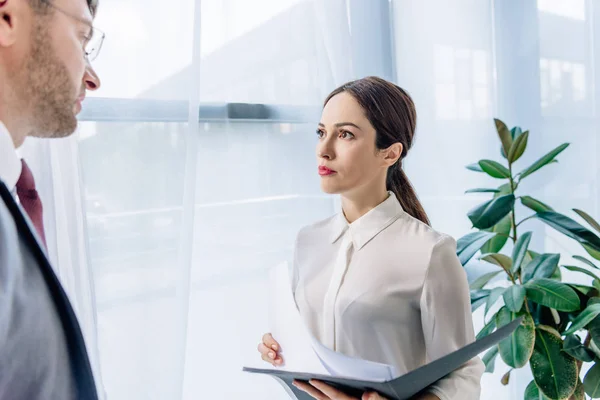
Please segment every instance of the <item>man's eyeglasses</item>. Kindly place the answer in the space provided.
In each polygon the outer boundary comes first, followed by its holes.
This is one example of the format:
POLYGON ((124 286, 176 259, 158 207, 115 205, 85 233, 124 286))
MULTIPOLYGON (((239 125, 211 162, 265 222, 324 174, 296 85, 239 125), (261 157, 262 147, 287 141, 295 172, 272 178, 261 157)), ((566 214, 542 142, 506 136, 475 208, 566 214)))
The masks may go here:
POLYGON ((84 50, 86 57, 90 62, 97 58, 102 46, 105 37, 105 33, 96 28, 92 26, 91 27, 90 35, 89 39, 86 43, 84 50))
POLYGON ((54 4, 50 0, 45 0, 44 3, 65 15, 73 19, 90 27, 89 35, 90 36, 86 38, 86 42, 84 47, 84 51, 86 59, 90 62, 97 58, 102 46, 105 37, 105 33, 100 30, 92 25, 87 21, 83 19, 73 15, 69 12, 54 4))

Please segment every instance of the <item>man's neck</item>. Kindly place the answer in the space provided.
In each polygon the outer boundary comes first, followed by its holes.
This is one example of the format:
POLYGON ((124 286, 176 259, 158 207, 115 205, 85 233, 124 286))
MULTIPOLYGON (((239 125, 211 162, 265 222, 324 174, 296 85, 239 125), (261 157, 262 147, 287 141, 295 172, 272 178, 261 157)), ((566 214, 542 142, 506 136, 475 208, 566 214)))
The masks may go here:
POLYGON ((26 135, 21 133, 21 130, 17 128, 16 124, 9 120, 0 119, 1 122, 3 123, 11 138, 15 149, 17 149, 22 146, 26 138, 26 135))

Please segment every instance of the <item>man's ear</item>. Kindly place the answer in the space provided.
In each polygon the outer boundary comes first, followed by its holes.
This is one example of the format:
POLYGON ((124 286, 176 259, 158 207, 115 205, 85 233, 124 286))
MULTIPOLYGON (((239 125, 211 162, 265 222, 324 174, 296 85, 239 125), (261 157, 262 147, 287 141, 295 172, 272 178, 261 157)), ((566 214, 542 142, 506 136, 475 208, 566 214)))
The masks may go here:
POLYGON ((28 0, 0 0, 0 47, 9 47, 13 45, 17 39, 18 33, 17 34, 18 28, 21 28, 22 20, 24 15, 25 7, 30 7, 27 3, 28 0))
POLYGON ((387 166, 391 166, 395 164, 401 156, 402 154, 403 149, 403 145, 398 142, 391 145, 391 146, 384 150, 384 160, 387 166))

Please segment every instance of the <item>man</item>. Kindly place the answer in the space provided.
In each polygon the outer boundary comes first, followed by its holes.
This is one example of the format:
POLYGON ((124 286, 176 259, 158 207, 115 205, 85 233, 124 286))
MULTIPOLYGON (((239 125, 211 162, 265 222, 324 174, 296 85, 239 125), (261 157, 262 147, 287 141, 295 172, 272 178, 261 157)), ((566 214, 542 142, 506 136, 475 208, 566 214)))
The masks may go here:
POLYGON ((68 136, 76 130, 76 118, 87 90, 96 90, 101 84, 89 63, 100 49, 103 35, 91 25, 97 6, 95 0, 0 0, 0 399, 66 399, 97 399, 96 389, 80 328, 67 298, 46 258, 41 201, 37 195, 33 177, 26 163, 18 158, 16 150, 28 136, 52 138, 68 136))

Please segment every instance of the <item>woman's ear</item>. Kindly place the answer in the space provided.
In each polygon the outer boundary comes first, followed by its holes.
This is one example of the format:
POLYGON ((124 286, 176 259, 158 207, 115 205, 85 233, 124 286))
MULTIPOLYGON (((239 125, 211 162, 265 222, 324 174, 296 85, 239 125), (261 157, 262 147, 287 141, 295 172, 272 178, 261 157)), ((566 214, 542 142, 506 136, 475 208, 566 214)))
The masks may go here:
POLYGON ((387 167, 391 166, 395 164, 400 158, 402 154, 403 150, 403 145, 399 142, 392 144, 391 146, 384 150, 384 160, 387 167))

